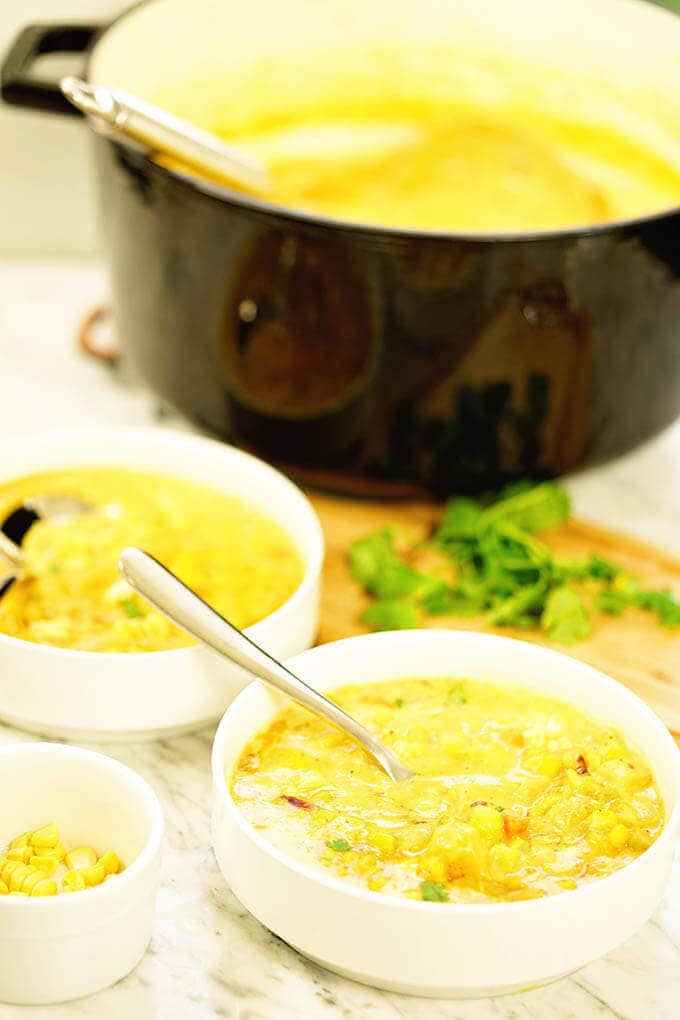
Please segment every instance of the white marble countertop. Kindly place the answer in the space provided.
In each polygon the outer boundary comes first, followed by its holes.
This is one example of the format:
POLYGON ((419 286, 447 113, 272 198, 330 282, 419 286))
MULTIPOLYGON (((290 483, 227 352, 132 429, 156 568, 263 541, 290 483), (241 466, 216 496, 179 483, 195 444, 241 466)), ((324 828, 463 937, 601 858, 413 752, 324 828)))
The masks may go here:
MULTIPOLYGON (((677 1020, 680 1015, 680 856, 662 906, 652 920, 636 935, 609 956, 548 987, 520 995, 487 1000, 448 1002, 411 998, 373 990, 329 974, 304 960, 250 917, 230 893, 216 868, 209 837, 209 754, 213 732, 207 729, 193 736, 147 744, 106 746, 103 750, 139 771, 152 783, 162 800, 167 826, 162 879, 155 930, 150 950, 136 970, 118 985, 87 1000, 56 1007, 0 1007, 0 1020, 211 1020, 336 1020, 358 1017, 377 1020, 677 1020)), ((46 263, 0 262, 0 425, 3 435, 20 435, 59 425, 138 424, 159 421, 157 404, 141 387, 75 352, 76 327, 83 315, 106 294, 105 278, 97 265, 74 262, 46 263)), ((680 554, 680 424, 633 454, 569 480, 578 514, 636 533, 680 554)), ((27 735, 0 725, 0 744, 32 739, 27 735)), ((173 426, 189 427, 173 417, 173 426)))

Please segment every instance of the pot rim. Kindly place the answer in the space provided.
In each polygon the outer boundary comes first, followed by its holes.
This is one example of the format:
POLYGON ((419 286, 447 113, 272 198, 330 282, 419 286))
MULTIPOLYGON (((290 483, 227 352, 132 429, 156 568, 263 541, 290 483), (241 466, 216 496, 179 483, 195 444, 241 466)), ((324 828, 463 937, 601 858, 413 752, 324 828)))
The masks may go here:
MULTIPOLYGON (((93 128, 96 134, 120 148, 136 152, 154 173, 207 197, 258 216, 272 217, 321 230, 331 230, 350 235, 358 235, 379 242, 403 242, 422 241, 470 243, 482 246, 503 244, 512 245, 528 242, 548 242, 593 237, 635 230, 671 218, 680 217, 680 202, 667 208, 644 215, 590 225, 586 224, 548 230, 489 232, 434 230, 371 224, 342 219, 280 205, 192 175, 168 168, 154 161, 150 151, 140 144, 100 132, 93 128)), ((88 81, 91 61, 95 50, 110 30, 148 4, 162 2, 162 0, 136 0, 96 33, 87 51, 83 75, 88 81)), ((680 13, 645 1, 644 6, 657 13, 680 19, 680 13)), ((643 5, 642 0, 616 0, 622 4, 643 5)))

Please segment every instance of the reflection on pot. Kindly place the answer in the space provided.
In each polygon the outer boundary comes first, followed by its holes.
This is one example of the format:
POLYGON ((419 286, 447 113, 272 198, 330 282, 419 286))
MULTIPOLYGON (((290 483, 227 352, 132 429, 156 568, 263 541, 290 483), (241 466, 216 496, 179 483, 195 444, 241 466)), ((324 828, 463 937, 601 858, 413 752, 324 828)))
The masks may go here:
POLYGON ((274 231, 258 235, 242 267, 234 272, 235 281, 228 298, 220 355, 233 418, 244 439, 266 447, 270 454, 288 455, 292 447, 301 461, 328 460, 329 453, 346 460, 365 430, 378 355, 375 299, 370 290, 370 277, 360 272, 355 259, 341 244, 309 239, 274 231))

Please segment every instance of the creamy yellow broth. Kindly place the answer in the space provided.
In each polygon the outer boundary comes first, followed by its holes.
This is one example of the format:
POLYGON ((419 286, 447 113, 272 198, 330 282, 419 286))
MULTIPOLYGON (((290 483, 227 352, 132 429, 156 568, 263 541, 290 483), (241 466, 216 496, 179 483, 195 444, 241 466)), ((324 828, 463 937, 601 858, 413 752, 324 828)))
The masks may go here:
POLYGON ((353 740, 296 705, 286 709, 245 747, 231 778, 232 793, 242 813, 269 841, 302 860, 327 869, 352 884, 413 899, 464 902, 529 899, 566 891, 611 873, 631 862, 655 840, 664 825, 664 806, 648 763, 625 743, 618 732, 565 703, 527 690, 452 678, 412 678, 367 685, 349 685, 331 693, 334 700, 371 729, 419 774, 416 778, 395 785, 353 740))
POLYGON ((31 641, 68 648, 105 652, 136 652, 178 648, 194 642, 137 596, 118 574, 117 562, 123 548, 135 544, 154 555, 239 627, 247 627, 276 609, 295 591, 303 576, 302 560, 291 539, 275 522, 243 501, 199 484, 154 474, 124 470, 87 468, 34 475, 0 486, 0 520, 29 496, 58 493, 84 499, 95 505, 93 511, 60 523, 43 520, 35 523, 22 542, 30 571, 0 599, 0 632, 31 641))
POLYGON ((563 228, 636 216, 680 203, 680 170, 632 139, 603 125, 595 132, 575 118, 547 120, 528 110, 525 114, 440 102, 401 104, 324 110, 322 100, 314 118, 300 121, 293 117, 233 134, 224 129, 219 132, 264 160, 271 170, 270 198, 283 205, 356 222, 433 230, 490 231, 521 231, 563 228))

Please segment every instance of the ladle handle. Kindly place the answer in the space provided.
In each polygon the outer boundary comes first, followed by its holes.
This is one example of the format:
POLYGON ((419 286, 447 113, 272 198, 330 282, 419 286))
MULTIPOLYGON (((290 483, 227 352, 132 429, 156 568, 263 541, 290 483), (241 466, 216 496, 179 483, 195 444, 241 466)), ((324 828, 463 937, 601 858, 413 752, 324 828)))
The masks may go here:
POLYGON ((351 735, 363 745, 393 779, 407 778, 411 774, 386 747, 379 742, 370 732, 335 704, 310 687, 215 611, 171 572, 151 556, 136 548, 128 548, 121 555, 119 566, 122 575, 141 596, 173 621, 176 625, 199 641, 256 676, 277 690, 351 735))

